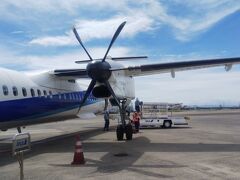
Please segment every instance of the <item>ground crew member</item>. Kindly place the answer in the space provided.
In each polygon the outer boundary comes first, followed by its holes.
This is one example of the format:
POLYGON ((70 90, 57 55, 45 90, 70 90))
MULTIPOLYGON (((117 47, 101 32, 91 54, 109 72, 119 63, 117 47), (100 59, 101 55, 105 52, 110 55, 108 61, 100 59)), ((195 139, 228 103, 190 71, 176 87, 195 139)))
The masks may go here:
POLYGON ((108 131, 109 129, 109 123, 110 125, 109 117, 109 113, 107 109, 104 113, 104 119, 105 123, 104 127, 104 131, 108 131))
POLYGON ((126 109, 126 113, 129 118, 131 112, 131 108, 129 104, 126 109))
POLYGON ((139 105, 140 107, 140 112, 142 112, 143 102, 144 101, 140 101, 139 105))
POLYGON ((135 110, 138 112, 140 112, 140 102, 138 98, 136 98, 135 105, 135 110))
POLYGON ((136 132, 139 132, 140 120, 140 116, 138 112, 134 112, 133 116, 133 120, 135 127, 136 132))

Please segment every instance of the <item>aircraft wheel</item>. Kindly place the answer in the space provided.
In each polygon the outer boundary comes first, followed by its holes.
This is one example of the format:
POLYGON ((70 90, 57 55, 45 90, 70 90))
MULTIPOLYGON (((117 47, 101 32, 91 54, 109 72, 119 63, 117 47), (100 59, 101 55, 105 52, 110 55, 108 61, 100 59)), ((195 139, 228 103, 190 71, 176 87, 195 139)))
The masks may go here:
POLYGON ((126 134, 126 139, 128 140, 132 140, 133 133, 133 129, 131 124, 127 124, 126 127, 126 132, 125 130, 126 134))
POLYGON ((169 120, 165 120, 163 126, 165 128, 171 128, 172 124, 173 123, 169 120))
POLYGON ((116 130, 117 140, 119 141, 123 140, 124 133, 124 129, 122 125, 118 125, 116 130))

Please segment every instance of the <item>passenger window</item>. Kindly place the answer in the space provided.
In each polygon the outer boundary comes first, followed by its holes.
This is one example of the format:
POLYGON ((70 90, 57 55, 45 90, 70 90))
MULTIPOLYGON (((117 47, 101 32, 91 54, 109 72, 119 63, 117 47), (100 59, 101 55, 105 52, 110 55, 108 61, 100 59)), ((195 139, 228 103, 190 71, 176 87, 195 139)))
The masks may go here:
POLYGON ((34 97, 35 97, 35 93, 34 89, 29 90, 31 91, 31 96, 34 97))
POLYGON ((37 91, 38 97, 41 97, 41 92, 38 88, 37 91))
POLYGON ((59 99, 61 99, 61 93, 60 92, 58 93, 59 99))
POLYGON ((12 87, 13 93, 13 95, 16 96, 18 95, 18 91, 16 87, 14 86, 12 87))
POLYGON ((46 90, 43 90, 44 96, 47 97, 47 94, 46 90))
POLYGON ((22 93, 25 98, 27 95, 27 93, 26 88, 22 88, 22 93))
POLYGON ((6 97, 7 96, 9 92, 8 91, 8 87, 5 85, 2 86, 3 92, 3 93, 6 97))
POLYGON ((70 92, 69 94, 69 98, 71 101, 72 97, 72 94, 70 92))
POLYGON ((52 98, 52 91, 49 91, 50 98, 52 98))

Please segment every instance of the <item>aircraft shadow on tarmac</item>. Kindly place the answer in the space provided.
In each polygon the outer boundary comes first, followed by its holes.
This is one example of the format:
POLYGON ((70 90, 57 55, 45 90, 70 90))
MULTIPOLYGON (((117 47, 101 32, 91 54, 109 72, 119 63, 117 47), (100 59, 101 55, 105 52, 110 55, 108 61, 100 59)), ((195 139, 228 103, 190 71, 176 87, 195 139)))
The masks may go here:
MULTIPOLYGON (((98 142, 84 141, 83 146, 84 152, 92 153, 93 152, 104 152, 105 154, 98 160, 93 159, 86 157, 87 163, 82 166, 86 166, 97 167, 96 171, 104 173, 114 172, 118 172, 126 169, 135 172, 144 174, 149 176, 160 177, 165 178, 163 177, 169 178, 169 176, 164 175, 153 172, 147 171, 147 168, 178 168, 185 167, 184 165, 180 165, 173 162, 160 160, 159 164, 150 164, 138 165, 135 163, 142 156, 144 152, 188 152, 240 152, 240 144, 213 144, 191 143, 152 143, 148 138, 144 137, 144 132, 143 136, 136 137, 132 141, 120 142, 115 141, 113 142, 98 142), (116 155, 124 154, 127 156, 120 157, 116 155)), ((47 142, 44 144, 35 144, 30 152, 25 155, 25 159, 33 157, 41 154, 48 153, 65 153, 74 152, 75 139, 74 135, 70 137, 66 137, 62 139, 58 139, 47 142)), ((4 153, 0 154, 0 167, 8 164, 15 163, 16 159, 12 157, 10 151, 8 154, 4 153)), ((99 134, 104 133, 100 130, 98 131, 94 131, 90 136, 89 134, 85 136, 83 134, 81 137, 86 140, 99 134)), ((72 159, 70 159, 68 164, 48 164, 54 166, 71 166, 70 163, 72 159)))
MULTIPOLYGON (((158 163, 150 164, 135 164, 139 158, 143 155, 144 151, 139 151, 139 148, 144 149, 138 146, 143 146, 150 143, 149 139, 145 137, 139 137, 132 140, 134 141, 119 142, 103 143, 103 145, 100 143, 96 143, 88 142, 84 143, 84 152, 105 152, 106 154, 102 156, 99 160, 88 158, 85 159, 87 163, 82 166, 87 167, 92 167, 96 168, 96 173, 114 173, 119 172, 123 170, 126 170, 149 176, 161 178, 171 178, 172 176, 165 175, 158 173, 149 171, 155 168, 157 169, 162 168, 178 168, 187 167, 184 165, 179 165, 173 162, 164 160, 158 163)), ((53 166, 75 167, 69 164, 50 164, 53 166)), ((79 166, 74 166, 77 167, 79 166)))

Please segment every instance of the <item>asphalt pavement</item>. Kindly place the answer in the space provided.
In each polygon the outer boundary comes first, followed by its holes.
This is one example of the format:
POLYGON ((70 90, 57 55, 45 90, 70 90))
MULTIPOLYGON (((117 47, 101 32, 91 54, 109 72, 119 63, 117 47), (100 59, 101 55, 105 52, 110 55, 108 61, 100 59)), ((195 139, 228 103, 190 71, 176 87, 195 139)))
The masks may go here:
MULTIPOLYGON (((49 125, 49 124, 40 125, 33 127, 35 131, 34 140, 36 143, 32 146, 32 150, 24 155, 24 167, 25 179, 44 180, 102 179, 129 179, 133 180, 138 179, 221 179, 239 179, 240 175, 240 113, 226 113, 206 115, 206 114, 192 116, 188 126, 171 128, 172 129, 142 129, 139 134, 134 134, 133 141, 122 141, 118 142, 116 139, 115 126, 116 122, 111 122, 112 126, 109 132, 102 131, 103 122, 101 117, 91 120, 84 120, 82 127, 80 121, 74 120, 49 125), (76 134, 80 134, 82 142, 86 164, 78 166, 72 166, 71 163, 73 159, 76 134)), ((5 151, 0 154, 0 180, 19 179, 19 166, 15 158, 11 156, 10 152, 5 151)), ((1 147, 7 147, 6 144, 8 134, 5 134, 0 142, 1 147)), ((11 131, 7 133, 11 134, 11 131)))

